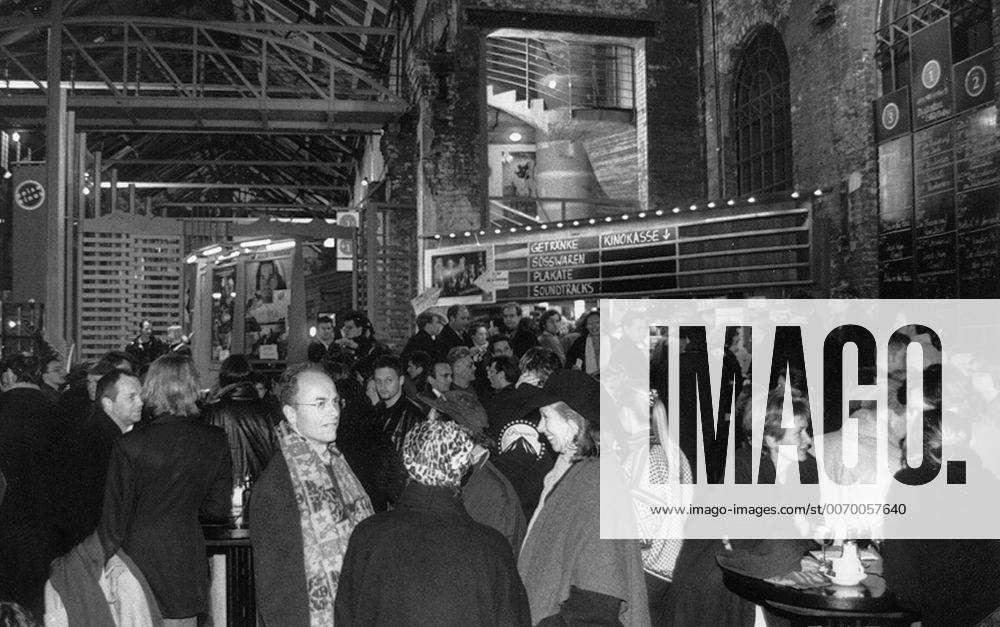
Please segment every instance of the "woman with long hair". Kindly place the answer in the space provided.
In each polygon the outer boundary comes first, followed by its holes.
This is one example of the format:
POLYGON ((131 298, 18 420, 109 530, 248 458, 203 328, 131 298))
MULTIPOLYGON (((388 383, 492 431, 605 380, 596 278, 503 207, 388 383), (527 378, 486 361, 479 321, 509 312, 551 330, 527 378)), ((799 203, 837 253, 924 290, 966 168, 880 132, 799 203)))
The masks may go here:
POLYGON ((198 517, 221 518, 229 515, 232 471, 225 431, 200 421, 197 402, 199 397, 198 374, 190 358, 177 353, 168 353, 151 364, 142 389, 142 396, 151 419, 140 424, 116 443, 110 459, 105 492, 103 516, 99 532, 107 559, 123 548, 145 576, 156 598, 168 626, 195 627, 198 615, 205 610, 207 598, 207 567, 204 538, 198 517))

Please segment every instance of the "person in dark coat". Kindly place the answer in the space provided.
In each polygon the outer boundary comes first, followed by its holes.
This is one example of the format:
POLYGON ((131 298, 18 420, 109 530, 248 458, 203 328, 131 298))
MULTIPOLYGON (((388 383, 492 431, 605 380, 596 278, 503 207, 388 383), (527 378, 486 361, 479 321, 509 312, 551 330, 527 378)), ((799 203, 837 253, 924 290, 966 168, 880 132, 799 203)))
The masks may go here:
POLYGON ((392 356, 386 355, 377 359, 374 365, 374 380, 379 400, 375 408, 375 424, 379 426, 384 437, 391 445, 383 454, 380 463, 379 491, 389 505, 394 505, 402 492, 406 479, 406 474, 402 461, 403 442, 407 433, 426 418, 420 407, 403 394, 403 371, 399 360, 392 356))
POLYGON ((99 379, 96 392, 98 403, 81 424, 77 425, 59 444, 56 451, 51 492, 56 515, 54 519, 58 554, 64 553, 80 543, 96 529, 100 521, 109 460, 115 443, 142 418, 141 382, 136 377, 125 371, 116 369, 99 379))
POLYGON ((593 310, 586 313, 578 326, 581 333, 566 352, 564 364, 566 368, 581 370, 588 374, 595 376, 599 374, 600 364, 600 310, 593 310))
POLYGON ((406 365, 410 356, 417 351, 424 351, 434 360, 442 358, 446 355, 447 350, 440 336, 445 325, 444 319, 437 313, 426 311, 418 315, 416 320, 417 332, 409 338, 400 355, 400 360, 406 365))
POLYGON ((267 465, 277 448, 271 418, 271 409, 264 400, 260 398, 253 382, 253 366, 244 355, 231 355, 220 365, 219 386, 202 412, 204 422, 221 428, 226 432, 233 469, 233 484, 238 484, 246 480, 252 484, 267 465))
POLYGON ((459 487, 462 476, 469 468, 473 442, 455 422, 434 420, 416 425, 406 437, 403 460, 410 480, 396 508, 364 520, 354 530, 345 555, 338 586, 335 621, 338 625, 403 625, 436 627, 531 624, 526 594, 515 565, 510 545, 499 532, 472 520, 462 505, 459 487))
POLYGON ((229 515, 231 503, 232 468, 225 433, 222 429, 203 424, 198 416, 197 400, 199 395, 197 373, 189 357, 173 353, 158 358, 149 368, 143 387, 143 397, 153 418, 131 431, 115 444, 109 464, 101 523, 98 531, 108 559, 122 547, 145 576, 156 597, 164 618, 176 620, 178 625, 194 627, 197 615, 206 609, 208 583, 205 544, 199 518, 219 519, 229 515))
POLYGON ((505 304, 502 309, 503 322, 505 327, 506 334, 509 338, 509 344, 513 351, 513 356, 519 359, 529 350, 534 347, 538 346, 536 335, 529 330, 523 328, 521 323, 522 319, 520 307, 517 302, 505 304))
POLYGON ((124 349, 135 361, 138 374, 143 374, 155 359, 167 352, 169 348, 167 344, 154 334, 151 321, 143 320, 140 325, 140 332, 124 349))
POLYGON ((307 349, 307 357, 309 361, 316 363, 322 363, 325 359, 334 358, 340 353, 340 348, 335 342, 337 336, 333 320, 330 316, 322 315, 316 319, 316 338, 310 342, 307 349))
POLYGON ((341 401, 333 380, 312 363, 291 366, 282 376, 280 394, 284 419, 278 428, 279 450, 254 486, 248 507, 250 511, 250 537, 254 552, 255 585, 259 610, 265 624, 286 627, 333 624, 334 604, 341 564, 351 534, 357 524, 374 513, 370 501, 337 446, 341 401))
POLYGON ((362 360, 382 353, 385 349, 375 338, 375 329, 367 316, 360 312, 350 312, 343 317, 343 322, 341 328, 342 336, 334 341, 339 350, 335 353, 330 353, 340 359, 353 360, 362 360))
POLYGON ((48 492, 54 447, 61 434, 57 407, 41 393, 38 359, 16 354, 0 368, 0 383, 4 391, 0 398, 0 472, 6 477, 7 487, 0 509, 0 599, 17 602, 40 616, 44 607, 43 592, 48 573, 48 563, 55 556, 52 541, 52 514, 48 492))
POLYGON ((468 331, 471 321, 471 316, 468 308, 462 305, 451 305, 447 311, 447 323, 443 328, 438 339, 445 353, 454 347, 463 346, 471 349, 475 345, 468 331))

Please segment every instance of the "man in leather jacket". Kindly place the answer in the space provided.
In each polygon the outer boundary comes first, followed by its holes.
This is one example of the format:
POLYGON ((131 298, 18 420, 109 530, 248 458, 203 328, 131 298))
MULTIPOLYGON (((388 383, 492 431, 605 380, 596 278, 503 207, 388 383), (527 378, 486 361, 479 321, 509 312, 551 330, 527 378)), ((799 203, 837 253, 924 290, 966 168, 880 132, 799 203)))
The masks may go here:
POLYGON ((427 419, 417 404, 412 401, 403 394, 403 368, 398 359, 392 356, 386 355, 378 358, 375 363, 374 378, 376 387, 380 400, 375 409, 375 424, 387 437, 388 450, 384 452, 381 462, 382 471, 379 483, 380 490, 384 492, 388 504, 394 505, 401 494, 406 481, 406 472, 402 459, 403 443, 407 433, 417 424, 427 419))
POLYGON ((253 370, 249 361, 244 355, 230 355, 220 367, 219 386, 202 412, 203 418, 208 424, 221 427, 226 432, 232 463, 234 485, 249 477, 251 484, 267 465, 277 448, 269 405, 259 397, 253 379, 253 370))

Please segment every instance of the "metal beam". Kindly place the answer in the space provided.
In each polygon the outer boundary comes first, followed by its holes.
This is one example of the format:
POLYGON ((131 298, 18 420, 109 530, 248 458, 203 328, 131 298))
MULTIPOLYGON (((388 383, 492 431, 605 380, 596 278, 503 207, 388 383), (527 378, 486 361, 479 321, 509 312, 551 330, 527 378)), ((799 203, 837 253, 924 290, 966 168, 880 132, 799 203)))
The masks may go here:
MULTIPOLYGON (((286 189, 290 190, 303 189, 310 189, 320 191, 332 191, 348 192, 352 189, 347 186, 273 183, 228 183, 196 181, 172 182, 124 181, 119 181, 117 185, 118 189, 127 189, 133 186, 137 189, 263 189, 286 189)), ((101 183, 104 188, 111 189, 111 182, 101 183)))
POLYGON ((346 207, 316 203, 264 203, 242 202, 154 202, 154 207, 179 208, 240 208, 250 210, 295 209, 346 210, 350 208, 346 207))
POLYGON ((356 164, 351 161, 335 161, 329 162, 301 160, 212 160, 192 159, 188 160, 180 159, 106 159, 102 162, 107 165, 127 166, 132 165, 176 165, 209 166, 281 167, 300 168, 353 168, 356 164))
MULTIPOLYGON (((396 36, 396 30, 391 28, 302 23, 223 21, 198 21, 197 25, 210 29, 231 32, 235 34, 246 34, 254 32, 268 32, 279 33, 300 32, 330 34, 358 34, 396 36)), ((172 18, 160 18, 144 16, 86 16, 65 16, 60 20, 64 26, 81 25, 93 26, 104 25, 121 25, 125 23, 134 23, 158 27, 191 28, 192 20, 172 18)), ((0 33, 49 27, 53 20, 46 18, 40 19, 17 19, 5 20, 0 27, 0 33)))

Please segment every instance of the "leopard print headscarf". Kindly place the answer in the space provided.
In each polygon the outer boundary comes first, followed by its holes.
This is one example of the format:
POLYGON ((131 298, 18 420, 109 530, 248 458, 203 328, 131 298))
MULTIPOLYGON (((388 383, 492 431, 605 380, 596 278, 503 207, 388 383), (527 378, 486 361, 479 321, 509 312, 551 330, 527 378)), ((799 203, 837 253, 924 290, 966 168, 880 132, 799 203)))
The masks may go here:
POLYGON ((465 473, 471 465, 470 454, 474 447, 472 439, 453 421, 429 420, 414 426, 406 436, 403 447, 403 461, 409 477, 416 482, 429 486, 458 488, 465 473))

